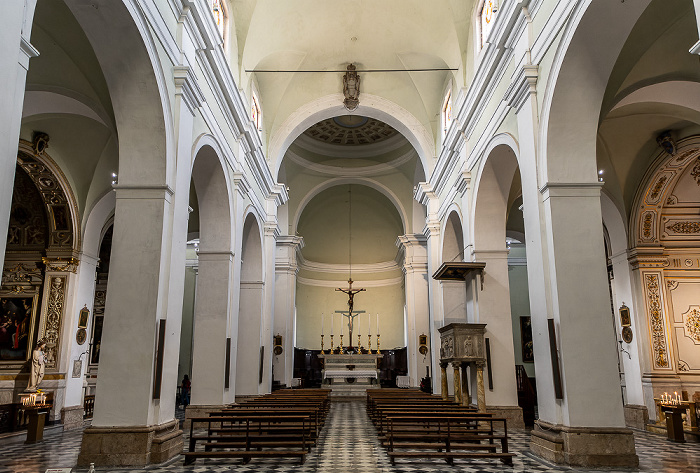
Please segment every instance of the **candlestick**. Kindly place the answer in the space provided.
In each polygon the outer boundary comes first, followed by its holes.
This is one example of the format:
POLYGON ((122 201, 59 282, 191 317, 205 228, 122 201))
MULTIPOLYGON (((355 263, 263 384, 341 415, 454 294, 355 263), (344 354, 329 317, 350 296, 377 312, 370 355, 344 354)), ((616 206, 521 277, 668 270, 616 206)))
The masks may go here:
POLYGON ((323 355, 324 351, 324 336, 325 335, 321 334, 321 352, 323 355))
POLYGON ((332 354, 334 349, 334 336, 332 333, 330 336, 330 352, 328 353, 332 354))
POLYGON ((381 354, 380 347, 380 336, 378 332, 376 336, 377 348, 377 354, 381 354))
POLYGON ((361 346, 361 336, 358 332, 357 339, 358 337, 357 352, 357 353, 361 354, 362 353, 361 346))
POLYGON ((370 354, 372 353, 371 346, 371 336, 372 335, 368 334, 368 353, 370 354))
POLYGON ((343 342, 342 325, 341 328, 340 341, 339 350, 339 354, 343 354, 343 342))

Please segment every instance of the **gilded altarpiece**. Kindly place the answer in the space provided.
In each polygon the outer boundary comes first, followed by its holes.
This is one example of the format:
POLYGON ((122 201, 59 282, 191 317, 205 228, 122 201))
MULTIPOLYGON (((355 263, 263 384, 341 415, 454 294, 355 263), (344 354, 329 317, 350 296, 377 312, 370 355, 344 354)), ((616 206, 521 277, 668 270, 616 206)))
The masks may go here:
MULTIPOLYGON (((70 276, 77 271, 78 261, 75 257, 79 251, 78 226, 74 211, 76 204, 65 177, 58 167, 44 151, 39 152, 35 143, 21 141, 18 152, 4 266, 0 288, 0 296, 7 311, 3 316, 13 328, 8 335, 8 349, 4 351, 6 357, 0 361, 0 369, 17 372, 23 369, 37 340, 43 338, 47 340, 46 357, 46 369, 53 371, 58 369, 61 340, 65 335, 61 333, 66 309, 66 299, 70 276)), ((52 379, 48 372, 45 379, 52 379)))
MULTIPOLYGON (((654 165, 646 177, 647 186, 641 189, 636 200, 633 231, 634 242, 632 266, 639 270, 648 332, 651 357, 650 369, 692 374, 700 373, 700 135, 679 141, 677 152, 670 154, 662 151, 657 157, 654 165)), ((693 392, 700 388, 684 381, 683 388, 693 392)))

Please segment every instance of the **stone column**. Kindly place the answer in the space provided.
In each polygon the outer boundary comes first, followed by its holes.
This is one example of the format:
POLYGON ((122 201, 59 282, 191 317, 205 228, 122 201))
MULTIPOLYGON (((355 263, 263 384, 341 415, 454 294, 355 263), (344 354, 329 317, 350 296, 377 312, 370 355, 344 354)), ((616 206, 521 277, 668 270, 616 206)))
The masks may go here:
MULTIPOLYGON (((157 357, 158 329, 161 320, 167 320, 168 269, 170 258, 165 243, 171 236, 167 222, 172 203, 172 190, 166 186, 139 187, 120 184, 116 189, 116 205, 113 242, 100 361, 100 375, 97 382, 95 410, 91 428, 85 429, 78 464, 83 465, 93 462, 99 465, 143 465, 153 462, 161 462, 182 451, 183 441, 172 411, 161 412, 161 400, 153 399, 155 380, 154 375, 157 357)), ((172 331, 166 322, 164 344, 179 347, 179 327, 172 331)), ((177 357, 163 357, 163 374, 177 373, 177 357)), ((167 404, 174 405, 175 389, 161 384, 161 399, 173 397, 167 404)))
MULTIPOLYGON (((638 464, 632 433, 625 427, 617 367, 617 349, 610 333, 610 309, 603 241, 600 188, 595 171, 589 176, 581 176, 582 182, 540 182, 540 176, 546 175, 539 167, 536 139, 539 131, 536 95, 537 67, 526 65, 516 77, 522 84, 523 95, 513 99, 518 121, 525 231, 527 239, 528 281, 529 286, 540 421, 533 432, 531 448, 537 454, 551 461, 582 466, 633 466, 638 464), (561 377, 562 395, 560 400, 555 394, 547 318, 554 321, 561 377)), ((595 160, 595 156, 579 156, 580 160, 595 160)))
POLYGON ((442 362, 439 364, 441 372, 441 391, 442 399, 446 401, 449 399, 448 386, 447 373, 447 369, 448 363, 442 362))
POLYGON ((232 251, 204 251, 200 249, 194 313, 193 356, 191 402, 191 410, 188 406, 188 416, 201 415, 207 410, 233 401, 234 386, 232 381, 234 372, 233 366, 229 366, 229 387, 225 387, 226 365, 226 346, 229 327, 231 277, 234 257, 232 251))
POLYGON ((477 302, 474 309, 476 316, 475 322, 486 324, 486 336, 489 340, 491 359, 490 357, 493 389, 485 393, 489 412, 508 419, 509 426, 524 428, 522 409, 518 405, 517 384, 515 370, 515 360, 509 286, 508 265, 507 258, 508 252, 505 248, 505 242, 498 242, 503 250, 478 250, 473 252, 473 256, 476 261, 486 262, 483 285, 476 284, 472 293, 477 302))
POLYGON ((461 390, 462 384, 460 377, 461 366, 461 362, 457 361, 452 362, 454 373, 454 401, 457 405, 462 403, 462 394, 461 390))
MULTIPOLYGON (((422 334, 430 334, 429 311, 429 301, 428 294, 429 280, 427 258, 427 240, 424 235, 416 234, 398 236, 396 244, 403 255, 403 263, 402 268, 405 280, 405 297, 407 322, 408 373, 412 386, 418 386, 426 365, 430 365, 430 359, 419 353, 418 337, 422 334)), ((435 379, 435 374, 431 371, 431 376, 435 379)), ((432 346, 428 348, 432 350, 432 346)))
POLYGON ((484 366, 484 362, 476 362, 476 373, 477 395, 477 404, 479 412, 486 412, 486 402, 484 382, 483 372, 484 366))
POLYGON ((290 388, 293 374, 293 364, 294 346, 293 341, 295 321, 296 293, 296 277, 298 273, 297 254, 305 245, 302 237, 287 235, 281 235, 277 240, 275 271, 276 276, 275 283, 275 301, 274 334, 281 334, 283 338, 283 353, 274 357, 274 369, 275 379, 290 388))
MULTIPOLYGON (((263 308, 261 328, 261 342, 265 347, 265 358, 263 368, 263 381, 259 388, 261 394, 270 393, 272 388, 273 375, 272 371, 274 354, 273 349, 274 306, 276 270, 275 272, 276 249, 276 243, 280 233, 276 219, 273 215, 264 225, 263 251, 264 279, 264 293, 263 308)), ((274 198, 268 199, 268 214, 272 213, 272 206, 276 208, 274 202, 274 198)))
MULTIPOLYGON (((441 264, 440 250, 441 246, 441 224, 438 217, 439 205, 439 199, 428 183, 421 183, 416 189, 414 198, 427 208, 427 214, 426 225, 423 232, 426 239, 427 248, 428 276, 429 332, 431 351, 431 372, 435 374, 439 361, 440 334, 437 329, 444 325, 444 315, 442 303, 442 296, 440 282, 431 277, 441 264)), ((433 393, 437 392, 437 379, 433 378, 433 393)))
POLYGON ((462 406, 470 406, 470 396, 467 372, 467 369, 469 365, 468 363, 462 363, 461 367, 462 369, 461 373, 462 387, 462 406))
POLYGON ((29 43, 36 0, 12 0, 3 2, 0 20, 0 88, 0 158, 0 236, 0 268, 4 267, 4 262, 14 181, 26 78, 30 58, 38 56, 39 52, 29 43))

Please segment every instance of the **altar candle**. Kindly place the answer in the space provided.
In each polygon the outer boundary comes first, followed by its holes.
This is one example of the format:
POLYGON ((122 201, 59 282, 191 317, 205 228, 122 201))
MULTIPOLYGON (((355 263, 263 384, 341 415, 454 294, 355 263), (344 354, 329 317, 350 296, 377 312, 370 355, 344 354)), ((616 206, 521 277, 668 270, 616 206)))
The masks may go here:
POLYGON ((368 313, 368 335, 372 336, 371 335, 371 314, 368 313))
POLYGON ((361 335, 361 316, 358 316, 358 323, 357 334, 360 335, 361 335))
POLYGON ((333 333, 333 327, 334 325, 333 316, 334 315, 330 314, 331 320, 330 322, 331 328, 330 334, 332 337, 333 333))
POLYGON ((380 331, 379 328, 379 315, 377 312, 376 317, 376 331, 378 335, 380 331))
POLYGON ((324 335, 324 315, 322 312, 321 316, 322 326, 322 331, 321 335, 324 335))

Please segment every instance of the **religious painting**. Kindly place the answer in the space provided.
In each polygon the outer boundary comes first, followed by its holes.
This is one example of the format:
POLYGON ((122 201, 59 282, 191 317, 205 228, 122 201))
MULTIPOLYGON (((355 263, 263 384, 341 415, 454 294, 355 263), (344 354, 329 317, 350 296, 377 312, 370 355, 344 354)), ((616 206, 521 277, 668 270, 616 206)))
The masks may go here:
POLYGON ((631 320, 629 308, 625 305, 623 304, 619 309, 621 325, 623 327, 627 327, 631 326, 631 320))
POLYGON ((33 323, 38 303, 38 295, 5 295, 0 297, 0 361, 24 361, 28 359, 31 349, 31 341, 33 334, 33 323))
POLYGON ((87 308, 87 307, 82 308, 79 313, 78 328, 86 329, 87 327, 89 314, 90 312, 87 308))
POLYGON ((521 344, 522 348, 522 358, 523 362, 530 363, 534 363, 533 335, 532 336, 531 317, 529 316, 521 316, 520 319, 521 344))

